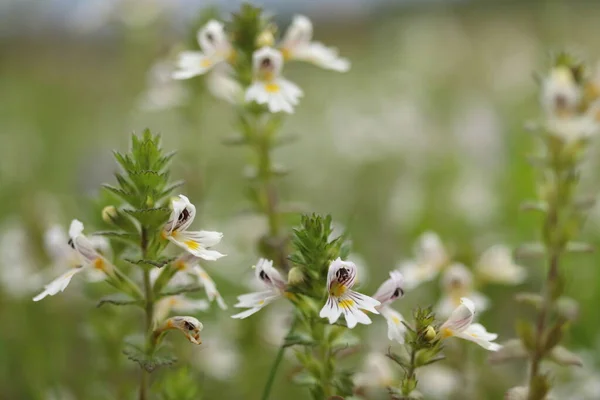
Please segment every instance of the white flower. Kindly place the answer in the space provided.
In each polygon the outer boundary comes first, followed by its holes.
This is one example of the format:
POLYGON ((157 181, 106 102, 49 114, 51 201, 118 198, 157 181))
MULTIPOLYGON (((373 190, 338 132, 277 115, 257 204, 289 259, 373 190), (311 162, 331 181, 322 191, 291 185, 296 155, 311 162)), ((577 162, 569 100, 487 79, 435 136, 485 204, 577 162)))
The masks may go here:
POLYGON ((306 16, 298 15, 293 18, 292 24, 287 30, 279 47, 286 60, 297 60, 310 62, 325 69, 329 69, 341 72, 349 71, 350 65, 349 60, 339 57, 337 49, 326 46, 319 42, 311 42, 313 34, 313 27, 311 22, 306 16))
POLYGON ((524 267, 518 265, 513 261, 512 252, 508 247, 501 245, 495 245, 486 250, 481 256, 476 266, 476 272, 479 278, 485 281, 490 282, 515 285, 522 283, 526 279, 527 273, 524 267))
POLYGON ((38 301, 49 295, 54 295, 65 290, 73 277, 75 275, 88 267, 92 266, 108 275, 112 272, 112 265, 96 251, 91 241, 83 235, 83 224, 77 220, 73 220, 70 227, 69 232, 70 239, 68 244, 72 245, 79 259, 77 265, 47 285, 41 293, 33 298, 34 301, 38 301))
POLYGON ((191 361, 212 378, 230 383, 238 370, 241 360, 241 353, 236 342, 230 335, 224 334, 224 332, 231 332, 235 330, 226 325, 220 324, 216 327, 213 327, 211 332, 205 331, 204 335, 204 341, 209 345, 198 348, 197 353, 192 355, 191 361))
POLYGON ((238 104, 242 103, 244 99, 244 95, 242 87, 236 80, 232 78, 233 70, 231 66, 222 62, 214 68, 207 76, 206 83, 208 89, 212 95, 231 104, 238 104))
POLYGON ((253 315, 267 305, 278 299, 284 294, 287 284, 279 272, 274 268, 272 260, 260 259, 255 267, 255 277, 268 289, 264 291, 250 293, 238 296, 238 303, 233 307, 240 308, 246 308, 248 309, 232 316, 232 318, 243 319, 253 315))
POLYGON ((422 382, 435 382, 435 384, 420 385, 419 389, 426 397, 428 399, 434 399, 445 400, 451 398, 453 393, 457 390, 462 382, 460 374, 449 367, 443 366, 438 364, 428 365, 427 368, 419 368, 416 372, 418 380, 422 382))
POLYGON ((226 35, 223 24, 215 20, 211 20, 202 28, 197 32, 197 40, 203 51, 185 51, 180 54, 177 63, 177 69, 172 75, 174 79, 187 79, 195 76, 204 74, 217 65, 227 60, 233 53, 233 49, 226 35))
POLYGON ((404 295, 403 285, 404 279, 402 275, 399 271, 395 270, 390 272, 390 278, 384 281, 372 297, 381 303, 380 306, 376 307, 376 308, 386 320, 388 325, 388 338, 391 340, 395 340, 401 343, 404 343, 404 334, 406 331, 406 327, 401 323, 404 319, 401 314, 390 307, 389 306, 392 302, 404 295))
POLYGON ((390 359, 380 352, 372 352, 368 353, 362 369, 354 377, 354 383, 358 388, 375 387, 383 387, 392 386, 395 382, 394 371, 390 364, 391 363, 390 359))
POLYGON ((299 99, 303 94, 302 90, 296 85, 280 76, 283 65, 283 58, 281 52, 269 47, 264 47, 255 51, 253 55, 253 64, 254 76, 252 84, 248 88, 245 95, 246 102, 254 101, 259 104, 267 104, 270 111, 274 113, 282 111, 292 114, 294 106, 298 104, 299 99))
POLYGON ((191 343, 199 345, 203 343, 200 338, 200 332, 203 328, 203 324, 197 319, 193 317, 189 316, 175 316, 165 321, 162 326, 158 328, 155 332, 159 334, 167 330, 173 329, 180 330, 186 337, 191 343))
POLYGON ((34 253, 31 240, 28 233, 23 224, 19 221, 4 223, 0 229, 0 282, 2 285, 2 292, 17 298, 24 296, 29 296, 32 290, 37 290, 42 284, 44 280, 41 275, 35 268, 36 263, 33 257, 34 253))
POLYGON ((376 307, 382 305, 379 301, 360 293, 351 290, 356 281, 357 268, 354 263, 337 258, 330 264, 328 272, 327 281, 328 299, 319 314, 321 318, 328 318, 330 324, 335 323, 343 313, 345 318, 348 328, 354 328, 358 323, 367 324, 371 324, 371 319, 361 310, 364 310, 379 314, 376 307))
POLYGON ((189 202, 189 199, 185 195, 180 195, 172 200, 172 212, 170 217, 163 230, 163 236, 170 241, 180 247, 186 250, 195 256, 207 260, 216 260, 226 255, 217 251, 208 249, 221 241, 223 235, 219 232, 209 231, 195 231, 191 232, 187 230, 193 222, 196 213, 195 206, 189 202))
POLYGON ((191 299, 181 295, 174 295, 161 298, 157 303, 155 307, 155 313, 154 317, 157 322, 164 320, 171 312, 188 314, 206 310, 209 308, 209 304, 206 300, 200 299, 191 299))
POLYGON ((566 117, 574 114, 582 98, 582 92, 580 87, 577 83, 570 68, 563 66, 559 66, 552 69, 549 74, 544 80, 542 84, 541 97, 541 103, 548 116, 557 117, 566 117))
POLYGON ((462 298, 461 303, 451 314, 447 321, 442 324, 440 328, 440 333, 443 340, 452 336, 471 341, 490 351, 497 351, 502 347, 498 344, 493 342, 497 337, 497 334, 490 333, 486 331, 485 327, 478 323, 473 323, 475 311, 475 304, 469 298, 462 298))
POLYGON ((481 311, 487 309, 488 303, 488 299, 480 293, 473 290, 473 274, 462 264, 458 263, 454 263, 447 268, 441 282, 444 294, 436 307, 436 314, 442 317, 448 317, 453 311, 457 307, 461 304, 461 298, 466 297, 471 298, 477 309, 481 311))
POLYGON ((449 261, 449 256, 441 240, 437 234, 432 232, 425 232, 418 239, 414 249, 415 259, 400 263, 399 268, 404 277, 404 287, 409 290, 414 288, 424 282, 430 281, 435 278, 440 271, 449 261))
POLYGON ((178 82, 173 81, 172 76, 172 66, 164 61, 159 61, 152 66, 147 75, 147 87, 144 93, 140 96, 139 103, 140 109, 148 111, 158 111, 180 106, 186 102, 189 96, 189 92, 178 82))

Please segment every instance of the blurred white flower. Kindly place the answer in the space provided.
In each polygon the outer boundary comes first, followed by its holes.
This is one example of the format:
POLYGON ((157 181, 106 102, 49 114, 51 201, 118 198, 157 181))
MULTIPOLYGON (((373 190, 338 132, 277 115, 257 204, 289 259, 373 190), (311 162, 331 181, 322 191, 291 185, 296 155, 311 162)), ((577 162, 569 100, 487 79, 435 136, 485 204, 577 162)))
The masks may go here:
POLYGON ((255 277, 267 287, 267 291, 255 292, 238 296, 238 303, 233 307, 248 309, 232 316, 232 318, 243 319, 253 315, 267 305, 283 296, 286 288, 287 284, 277 269, 274 268, 272 260, 260 259, 255 268, 255 277))
POLYGON ((484 311, 488 305, 488 299, 482 294, 473 290, 473 274, 463 264, 457 263, 453 263, 445 271, 441 282, 443 295, 436 307, 436 314, 444 318, 450 316, 454 309, 461 305, 463 297, 467 297, 471 299, 479 311, 484 311))
POLYGON ((200 311, 204 311, 209 308, 209 304, 206 300, 200 299, 192 299, 188 298, 183 295, 175 295, 171 296, 167 296, 160 299, 156 304, 154 318, 157 324, 162 321, 172 312, 179 314, 192 314, 200 311))
POLYGON ((401 323, 404 319, 400 313, 388 306, 397 299, 403 296, 404 292, 403 288, 404 280, 402 274, 396 270, 390 272, 390 278, 383 282, 372 297, 381 303, 376 308, 386 320, 388 325, 388 338, 391 340, 395 340, 400 343, 404 343, 404 334, 406 331, 406 327, 401 323))
POLYGON ((446 339, 450 337, 456 337, 473 342, 490 351, 498 351, 501 347, 499 344, 492 342, 497 338, 498 334, 489 333, 482 324, 473 323, 475 312, 475 304, 469 298, 462 298, 461 303, 451 314, 447 321, 442 324, 440 328, 440 334, 442 339, 446 339))
POLYGON ((172 66, 167 61, 159 61, 152 66, 147 75, 147 86, 145 92, 143 92, 138 101, 140 109, 148 111, 158 111, 176 107, 183 105, 189 99, 189 93, 186 88, 182 86, 179 82, 173 80, 171 76, 173 72, 172 66))
POLYGON ((208 327, 204 334, 204 346, 197 350, 198 354, 194 354, 192 358, 192 362, 196 363, 205 373, 215 379, 228 382, 232 379, 237 372, 241 361, 240 350, 229 336, 224 334, 225 331, 221 330, 217 331, 213 328, 212 332, 208 332, 208 327))
POLYGON ((303 94, 302 90, 295 84, 281 77, 281 71, 283 67, 283 56, 279 51, 269 47, 264 47, 255 51, 253 55, 253 66, 254 76, 252 84, 248 87, 245 97, 246 101, 254 101, 259 104, 266 104, 271 112, 275 113, 282 111, 288 113, 293 113, 294 106, 298 104, 299 99, 303 94))
POLYGON ((433 280, 446 265, 449 261, 449 256, 446 249, 438 235, 433 232, 426 232, 418 238, 414 248, 414 259, 401 262, 398 267, 404 278, 404 287, 408 290, 412 289, 424 282, 433 280))
POLYGON ((419 390, 425 395, 427 399, 436 400, 444 400, 452 398, 452 394, 457 391, 462 382, 460 374, 452 369, 437 363, 435 364, 426 366, 426 367, 417 369, 416 373, 418 381, 426 383, 426 384, 419 385, 419 390))
POLYGON ((356 281, 357 269, 354 263, 342 260, 339 257, 330 264, 327 277, 328 299, 319 314, 321 318, 328 318, 330 324, 335 323, 343 313, 345 318, 348 328, 353 329, 358 323, 367 324, 371 324, 372 320, 360 309, 379 314, 375 307, 379 306, 381 303, 377 300, 352 290, 356 281))
POLYGON ((391 364, 391 360, 386 357, 382 352, 369 352, 366 357, 363 366, 359 372, 354 375, 354 383, 357 388, 380 387, 384 387, 393 386, 395 383, 395 374, 391 364))
POLYGON ((478 278, 485 282, 499 283, 503 284, 516 285, 521 283, 526 279, 527 275, 525 268, 516 264, 513 259, 511 249, 502 245, 494 245, 485 251, 480 257, 476 265, 475 270, 478 278))
POLYGON ((452 188, 451 196, 452 207, 457 210, 464 219, 474 225, 486 225, 496 215, 498 208, 498 197, 494 185, 494 179, 489 174, 485 174, 480 170, 474 168, 466 170, 459 175, 452 188))
POLYGON ((233 70, 229 64, 221 63, 213 68, 213 70, 207 75, 206 84, 209 91, 212 95, 231 104, 239 104, 243 102, 244 98, 244 93, 240 84, 232 76, 233 70))
POLYGON ((155 330, 155 334, 159 334, 167 330, 171 330, 173 329, 181 331, 190 342, 197 345, 203 344, 200 337, 200 332, 203 328, 203 324, 196 318, 189 316, 176 316, 168 319, 160 326, 155 330))
POLYGON ((192 223, 195 217, 196 210, 194 205, 190 203, 189 199, 185 195, 180 195, 172 200, 172 212, 170 217, 163 230, 163 237, 195 256, 207 260, 216 260, 225 256, 217 251, 207 249, 221 242, 223 234, 219 232, 209 231, 196 231, 190 232, 188 229, 192 223))
POLYGON ((337 49, 326 46, 319 42, 312 42, 313 28, 311 21, 307 17, 300 15, 295 15, 280 44, 279 48, 285 60, 297 60, 310 62, 322 68, 334 70, 340 72, 347 72, 350 68, 350 63, 347 59, 339 57, 337 49))
POLYGON ((20 297, 25 295, 29 295, 31 291, 40 287, 42 283, 42 278, 39 273, 35 271, 35 262, 32 256, 31 242, 23 225, 19 222, 15 221, 4 224, 0 233, 0 280, 4 292, 14 297, 20 297))
POLYGON ((233 54, 233 49, 229 41, 225 32, 223 23, 215 20, 211 20, 197 32, 197 39, 202 51, 184 51, 179 54, 177 62, 177 68, 171 76, 175 79, 187 79, 204 74, 214 67, 228 60, 233 54))
POLYGON ((90 267, 95 268, 110 276, 113 268, 111 264, 99 253, 95 249, 92 243, 87 237, 83 235, 83 224, 77 220, 73 220, 69 229, 69 233, 70 239, 69 244, 73 246, 79 260, 74 267, 44 287, 44 290, 38 295, 33 298, 34 301, 39 301, 49 295, 54 295, 65 290, 74 275, 90 267))

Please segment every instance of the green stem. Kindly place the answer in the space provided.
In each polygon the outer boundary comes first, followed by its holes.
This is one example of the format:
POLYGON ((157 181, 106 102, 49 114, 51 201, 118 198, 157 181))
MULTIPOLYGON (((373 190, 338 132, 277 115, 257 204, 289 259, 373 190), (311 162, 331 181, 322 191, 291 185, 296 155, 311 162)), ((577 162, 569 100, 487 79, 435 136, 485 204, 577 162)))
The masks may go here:
POLYGON ((262 394, 261 400, 268 400, 270 395, 276 374, 277 370, 283 359, 283 356, 285 352, 286 347, 282 344, 279 349, 270 371, 267 382, 263 391, 263 396, 262 394))
MULTIPOLYGON (((148 268, 144 268, 143 273, 145 309, 146 350, 147 355, 151 355, 154 350, 154 340, 152 339, 154 306, 154 295, 150 277, 150 271, 148 268)), ((141 371, 139 396, 139 400, 148 400, 149 372, 142 368, 141 371)), ((148 237, 147 229, 142 226, 141 239, 141 247, 143 259, 147 257, 148 237)))

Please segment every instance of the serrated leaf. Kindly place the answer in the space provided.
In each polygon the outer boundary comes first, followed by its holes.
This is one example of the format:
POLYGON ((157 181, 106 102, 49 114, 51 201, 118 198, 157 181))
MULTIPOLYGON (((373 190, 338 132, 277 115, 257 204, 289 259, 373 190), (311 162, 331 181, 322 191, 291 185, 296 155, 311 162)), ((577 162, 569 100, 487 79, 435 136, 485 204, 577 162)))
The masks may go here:
POLYGON ((141 225, 152 227, 157 227, 166 223, 171 213, 171 209, 162 207, 160 208, 152 208, 132 210, 130 209, 124 209, 123 211, 130 215, 134 218, 139 221, 141 225))
POLYGON ((117 295, 113 296, 110 296, 100 299, 97 305, 97 309, 107 304, 118 306, 137 305, 141 305, 144 303, 140 300, 136 300, 131 298, 127 296, 122 296, 117 295))
POLYGON ((108 184, 102 184, 103 188, 116 195, 121 199, 126 202, 132 205, 136 205, 137 199, 137 195, 134 193, 127 192, 121 189, 108 184))
POLYGON ((139 235, 135 233, 126 232, 120 231, 100 231, 93 234, 96 235, 118 240, 128 243, 132 243, 137 245, 139 242, 139 235))
POLYGON ((173 365, 177 361, 176 357, 168 355, 157 355, 149 356, 144 353, 137 348, 132 346, 129 346, 123 350, 123 354, 124 354, 131 360, 139 364, 141 368, 145 369, 146 371, 150 373, 157 369, 161 367, 173 365))
POLYGON ((161 292, 159 295, 163 297, 176 295, 184 293, 196 292, 203 289, 203 286, 195 285, 187 285, 189 286, 184 286, 175 288, 161 292))
POLYGON ((291 333, 287 335, 284 339, 283 347, 289 347, 295 345, 300 345, 311 346, 315 345, 314 340, 309 335, 299 332, 295 333, 291 333))
POLYGON ((387 357, 399 365, 405 368, 409 368, 410 366, 410 361, 407 355, 397 354, 399 353, 392 352, 390 348, 386 354, 386 358, 387 357))
POLYGON ((158 196, 157 200, 160 200, 170 195, 172 191, 182 186, 185 182, 181 180, 180 180, 166 186, 166 187, 158 196))
POLYGON ((170 258, 165 258, 157 260, 153 260, 137 259, 138 260, 130 259, 125 259, 127 262, 138 265, 145 265, 151 267, 161 268, 167 265, 176 259, 175 257, 168 257, 170 258))

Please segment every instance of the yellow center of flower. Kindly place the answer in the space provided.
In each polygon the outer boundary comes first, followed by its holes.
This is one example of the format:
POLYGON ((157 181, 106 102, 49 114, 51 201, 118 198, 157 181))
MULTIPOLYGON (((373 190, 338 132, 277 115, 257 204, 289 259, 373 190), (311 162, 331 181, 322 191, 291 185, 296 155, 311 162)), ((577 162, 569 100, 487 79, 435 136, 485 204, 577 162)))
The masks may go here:
POLYGON ((397 316, 392 316, 392 318, 391 318, 394 323, 396 324, 400 324, 401 321, 400 320, 397 316))
POLYGON ((203 279, 208 280, 209 278, 208 274, 206 272, 202 272, 198 275, 203 279))
POLYGON ((329 292, 331 296, 338 297, 342 296, 346 291, 347 290, 346 286, 342 285, 337 282, 333 282, 331 286, 329 292))
POLYGON ((265 90, 269 93, 276 93, 280 91, 280 87, 278 84, 270 82, 270 83, 265 84, 265 90))
POLYGON ((187 240, 185 241, 184 242, 185 246, 189 248, 191 250, 197 250, 200 248, 200 244, 192 240, 187 240))
POLYGON ((102 258, 98 258, 96 259, 95 259, 93 264, 96 269, 103 271, 105 270, 105 263, 103 259, 102 258))
POLYGON ((212 61, 210 59, 206 58, 204 59, 202 59, 200 63, 201 67, 207 68, 211 66, 212 65, 212 61))
POLYGON ((347 309, 351 308, 355 303, 352 299, 344 299, 339 302, 339 306, 342 308, 347 309))
POLYGON ((441 336, 442 338, 446 338, 450 337, 454 335, 454 332, 449 328, 443 328, 441 332, 441 336))
POLYGON ((180 270, 181 271, 186 269, 186 265, 184 261, 182 260, 178 260, 174 265, 176 269, 180 270))

